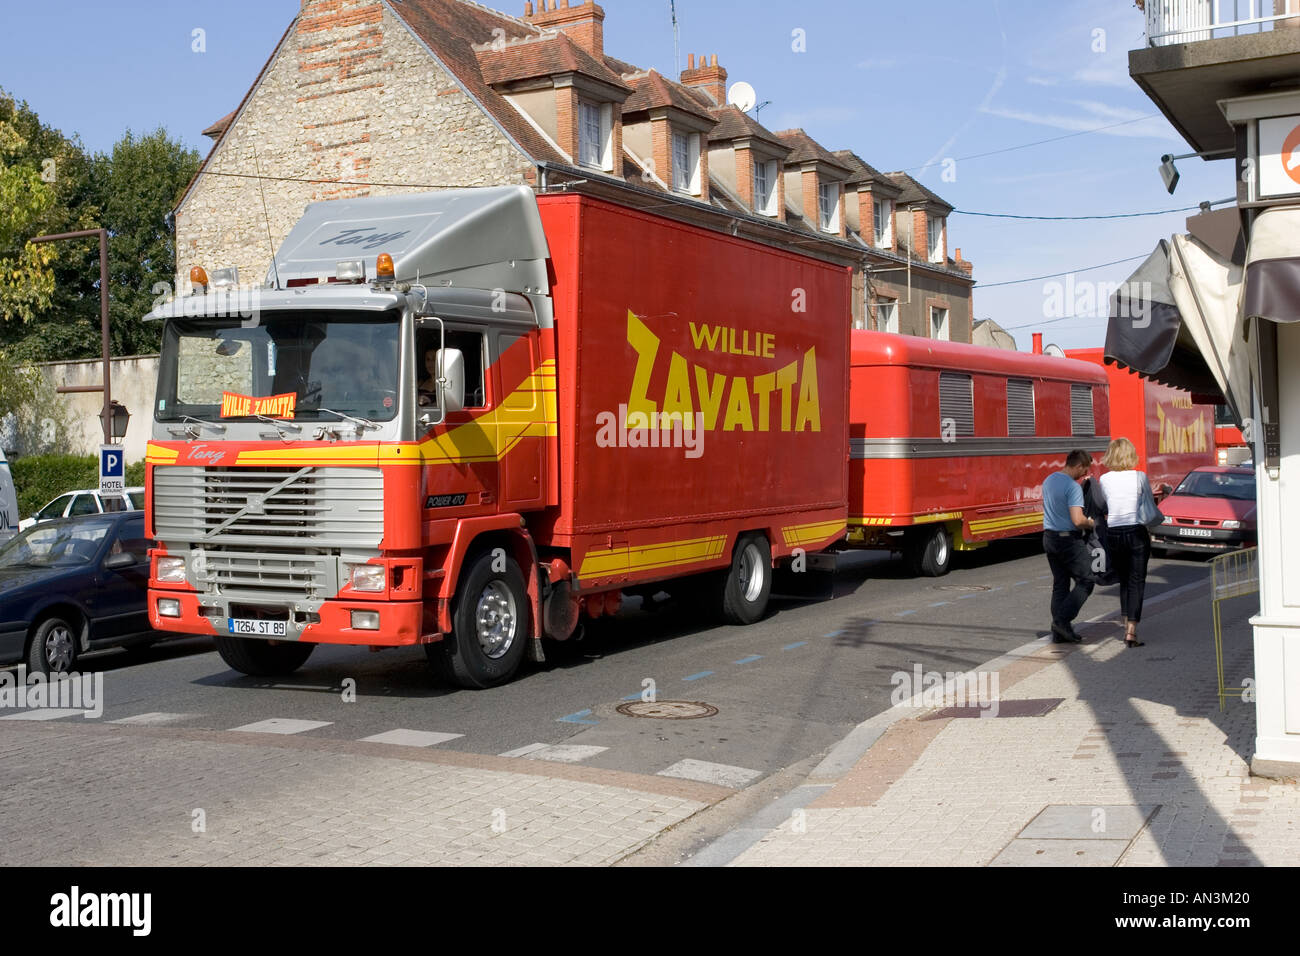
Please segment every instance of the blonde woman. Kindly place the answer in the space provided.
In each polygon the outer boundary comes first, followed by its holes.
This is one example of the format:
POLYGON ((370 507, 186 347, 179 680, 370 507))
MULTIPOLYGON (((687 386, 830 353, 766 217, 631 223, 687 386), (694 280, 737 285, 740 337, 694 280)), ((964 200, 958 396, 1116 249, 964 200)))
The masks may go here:
POLYGON ((1133 443, 1125 437, 1112 440, 1101 462, 1108 470, 1099 478, 1107 506, 1108 524, 1107 549, 1118 577, 1126 647, 1138 647, 1144 644, 1137 636, 1137 626, 1141 618, 1150 548, 1149 532, 1139 519, 1139 504, 1144 493, 1150 494, 1146 473, 1137 470, 1138 456, 1133 443))

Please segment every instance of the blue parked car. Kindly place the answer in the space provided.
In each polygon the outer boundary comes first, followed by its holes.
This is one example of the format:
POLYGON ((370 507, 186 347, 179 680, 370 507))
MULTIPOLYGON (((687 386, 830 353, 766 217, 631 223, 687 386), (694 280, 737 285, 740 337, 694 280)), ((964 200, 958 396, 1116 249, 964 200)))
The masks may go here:
POLYGON ((138 647, 156 641, 161 636, 150 628, 147 615, 148 551, 153 543, 144 536, 144 514, 137 510, 44 521, 14 536, 0 548, 0 665, 25 662, 30 672, 55 673, 71 671, 80 655, 94 649, 125 645, 138 647))

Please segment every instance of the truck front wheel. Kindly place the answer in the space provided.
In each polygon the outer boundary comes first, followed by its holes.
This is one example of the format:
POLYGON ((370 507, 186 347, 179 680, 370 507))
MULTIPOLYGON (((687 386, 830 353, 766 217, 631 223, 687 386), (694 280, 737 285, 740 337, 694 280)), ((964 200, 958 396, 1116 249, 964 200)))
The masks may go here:
POLYGON ((283 676, 295 672, 312 653, 316 645, 308 642, 281 642, 273 643, 264 640, 217 634, 214 639, 219 655, 232 668, 250 676, 283 676))
POLYGON ((522 573, 516 562, 500 549, 479 553, 458 585, 452 613, 453 632, 438 643, 425 646, 429 656, 441 655, 434 665, 454 683, 464 688, 481 689, 502 684, 512 677, 524 657, 529 634, 530 613, 522 573))
POLYGON ((767 540, 762 534, 752 533, 740 536, 734 551, 731 567, 725 574, 721 594, 721 616, 729 623, 743 625, 752 624, 762 617, 769 599, 772 580, 771 553, 767 540))
POLYGON ((952 539, 946 527, 941 522, 931 525, 922 527, 912 532, 906 542, 905 561, 912 574, 934 577, 943 576, 950 570, 952 555, 952 539))

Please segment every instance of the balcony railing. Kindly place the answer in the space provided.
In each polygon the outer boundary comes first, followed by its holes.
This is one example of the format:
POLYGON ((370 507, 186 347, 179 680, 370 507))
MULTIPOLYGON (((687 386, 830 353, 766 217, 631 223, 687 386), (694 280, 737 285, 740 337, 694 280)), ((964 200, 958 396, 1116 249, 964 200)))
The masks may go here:
POLYGON ((1280 27, 1300 28, 1300 0, 1145 0, 1146 34, 1148 45, 1159 46, 1187 43, 1270 30, 1280 27))

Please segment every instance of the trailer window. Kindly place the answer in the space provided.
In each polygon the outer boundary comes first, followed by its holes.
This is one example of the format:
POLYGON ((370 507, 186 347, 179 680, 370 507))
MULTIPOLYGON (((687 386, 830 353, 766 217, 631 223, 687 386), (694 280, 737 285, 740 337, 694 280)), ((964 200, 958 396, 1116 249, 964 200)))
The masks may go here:
POLYGON ((1008 436, 1034 436, 1036 431, 1034 396, 1032 379, 1008 379, 1006 388, 1008 436))
POLYGON ((1071 385, 1071 434, 1075 436, 1095 436, 1095 430, 1092 388, 1086 385, 1071 385))
POLYGON ((973 387, 971 375, 941 371, 939 382, 940 400, 941 436, 971 437, 974 433, 973 400, 973 387))

